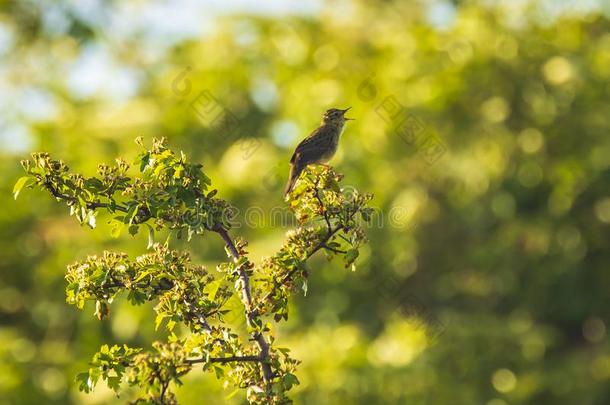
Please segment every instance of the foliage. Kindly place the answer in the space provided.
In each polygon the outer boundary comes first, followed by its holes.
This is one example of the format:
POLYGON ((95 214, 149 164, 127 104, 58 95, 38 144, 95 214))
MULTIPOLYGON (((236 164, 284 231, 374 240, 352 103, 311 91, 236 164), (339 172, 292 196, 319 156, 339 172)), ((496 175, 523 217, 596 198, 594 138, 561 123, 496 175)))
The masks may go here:
POLYGON ((111 214, 122 213, 111 220, 115 237, 123 226, 134 236, 142 226, 148 227, 151 252, 130 260, 126 253, 105 252, 68 266, 66 294, 67 302, 82 310, 86 301, 96 301, 95 316, 101 321, 110 317, 110 305, 119 293, 126 292, 128 301, 135 305, 154 300, 156 316, 155 329, 164 322, 170 335, 167 343, 154 342, 154 352, 144 352, 142 348, 104 345, 93 358, 89 372, 79 374, 80 389, 90 393, 101 377, 118 394, 122 380, 143 390, 146 394, 134 403, 173 404, 178 402, 168 386, 182 383, 180 379, 198 364, 233 383, 234 387, 247 389, 247 399, 251 404, 290 403, 285 393, 299 382, 294 372, 299 362, 289 356, 289 350, 274 348, 270 324, 265 323, 265 317, 272 314, 275 321, 288 320, 288 299, 298 283, 307 283, 306 261, 320 249, 344 257, 346 267, 353 266, 360 246, 366 240, 358 218, 369 219, 371 209, 365 206, 372 196, 355 193, 347 197, 339 187, 340 176, 328 167, 308 170, 290 199, 290 205, 301 225, 290 235, 278 254, 264 261, 258 269, 249 259, 243 241, 235 243, 228 235, 228 224, 223 215, 228 203, 216 197, 216 190, 205 193, 211 183, 200 165, 189 164, 183 152, 178 155, 168 148, 164 139, 154 139, 151 149, 143 151, 135 160, 140 172, 129 177, 129 165, 120 158, 113 168, 101 163, 98 169, 99 177, 86 177, 71 172, 64 162, 51 159, 48 153, 33 153, 31 160, 21 161, 27 175, 16 182, 13 192, 16 199, 23 187, 39 187, 46 190, 59 201, 65 202, 79 222, 95 228, 98 211, 103 210, 111 214), (230 261, 220 264, 216 273, 209 273, 204 267, 191 265, 188 253, 171 250, 168 244, 151 243, 154 237, 153 224, 156 231, 167 227, 179 236, 184 232, 190 237, 209 231, 217 233, 225 242, 230 261), (239 296, 242 302, 251 340, 257 342, 259 349, 241 341, 222 317, 230 311, 223 308, 232 296, 239 296), (191 333, 182 340, 173 332, 178 321, 184 323, 191 333), (349 250, 340 250, 344 244, 349 250))

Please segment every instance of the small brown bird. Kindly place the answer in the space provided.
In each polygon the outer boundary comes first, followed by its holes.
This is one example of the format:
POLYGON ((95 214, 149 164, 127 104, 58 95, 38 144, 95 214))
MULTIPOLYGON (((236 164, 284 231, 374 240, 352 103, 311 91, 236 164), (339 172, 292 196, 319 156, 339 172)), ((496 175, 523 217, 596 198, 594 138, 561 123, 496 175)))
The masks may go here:
POLYGON ((345 117, 345 113, 352 107, 343 110, 334 108, 327 110, 323 116, 321 125, 298 145, 290 161, 291 168, 288 182, 285 189, 286 196, 293 188, 302 171, 310 164, 323 164, 332 158, 337 149, 340 136, 343 132, 346 121, 354 119, 345 117))

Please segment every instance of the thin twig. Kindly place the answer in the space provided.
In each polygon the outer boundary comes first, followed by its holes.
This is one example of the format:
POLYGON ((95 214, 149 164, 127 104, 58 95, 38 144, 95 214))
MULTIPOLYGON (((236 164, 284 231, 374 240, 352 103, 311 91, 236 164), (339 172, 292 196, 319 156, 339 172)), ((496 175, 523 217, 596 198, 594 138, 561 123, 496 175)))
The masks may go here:
MULTIPOLYGON (((246 310, 246 319, 249 326, 255 327, 254 321, 259 314, 252 309, 252 301, 249 277, 243 267, 239 265, 238 272, 241 281, 242 297, 242 301, 246 310)), ((273 378, 273 372, 270 365, 267 361, 269 354, 270 348, 262 333, 256 332, 251 335, 259 347, 260 351, 261 366, 263 374, 263 378, 266 384, 268 392, 271 388, 271 382, 273 378)), ((228 231, 221 226, 212 229, 221 236, 236 263, 240 258, 240 254, 228 233, 228 231)))
POLYGON ((319 176, 316 180, 314 187, 315 191, 315 196, 318 202, 320 209, 321 212, 327 225, 327 229, 330 235, 330 233, 332 228, 331 225, 326 208, 323 203, 319 194, 319 189, 318 187, 320 179, 319 176))
POLYGON ((237 356, 219 357, 215 358, 213 357, 208 359, 204 358, 192 359, 187 359, 186 363, 190 365, 194 364, 210 362, 213 363, 218 363, 241 362, 259 362, 264 360, 259 356, 249 355, 251 356, 237 356))
POLYGON ((167 389, 169 385, 169 381, 162 383, 162 390, 160 395, 160 399, 161 403, 164 403, 164 397, 167 389))
MULTIPOLYGON (((48 181, 43 182, 44 185, 54 197, 68 201, 73 202, 73 203, 79 201, 76 197, 61 193, 48 181)), ((109 208, 111 204, 99 202, 87 202, 85 206, 89 209, 105 208, 109 208)), ((128 210, 127 208, 120 205, 115 205, 113 209, 126 213, 128 210)))
POLYGON ((334 248, 327 245, 324 245, 323 248, 331 251, 335 253, 338 253, 343 254, 347 253, 347 251, 339 249, 334 248))

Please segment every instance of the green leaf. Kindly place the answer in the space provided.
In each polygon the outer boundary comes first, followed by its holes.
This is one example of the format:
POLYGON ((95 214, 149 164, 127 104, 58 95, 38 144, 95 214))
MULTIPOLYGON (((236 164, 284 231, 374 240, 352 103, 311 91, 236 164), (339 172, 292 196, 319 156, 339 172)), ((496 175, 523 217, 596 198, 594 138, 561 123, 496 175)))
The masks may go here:
POLYGON ((91 392, 94 388, 96 384, 99 377, 99 373, 98 369, 92 369, 89 369, 89 372, 84 372, 77 374, 76 379, 78 383, 79 390, 87 393, 91 392))
POLYGON ((120 388, 120 386, 121 378, 116 376, 109 376, 107 379, 107 384, 109 388, 116 392, 118 392, 120 388))
POLYGON ((97 214, 93 211, 89 211, 88 216, 88 222, 87 222, 90 228, 94 229, 96 226, 96 219, 95 214, 97 214))
POLYGON ((167 322, 166 327, 166 328, 169 332, 173 332, 174 329, 177 322, 172 319, 171 319, 167 322))
POLYGON ((139 166, 140 172, 144 172, 150 161, 150 153, 148 152, 144 152, 141 157, 140 160, 140 168, 139 166))
POLYGON ((81 372, 76 375, 76 382, 78 383, 78 387, 79 391, 84 391, 82 392, 89 393, 91 390, 89 384, 89 373, 87 372, 81 372))
POLYGON ((226 396, 226 400, 228 400, 234 397, 240 390, 238 387, 237 389, 236 389, 232 392, 226 396))
POLYGON ((176 179, 180 179, 182 176, 184 171, 184 167, 183 165, 179 165, 174 167, 174 173, 173 178, 176 179))
POLYGON ((224 371, 221 367, 217 366, 214 366, 214 368, 215 374, 218 379, 221 379, 224 375, 224 371))
POLYGON ((124 225, 123 223, 116 221, 112 221, 111 236, 114 238, 119 238, 124 225))
POLYGON ((148 242, 147 249, 151 249, 153 247, 154 243, 154 231, 153 227, 149 224, 144 224, 147 226, 148 230, 148 242))
POLYGON ((283 382, 287 390, 291 389, 293 385, 299 385, 299 381, 295 374, 290 373, 286 373, 283 378, 283 382))
POLYGON ((143 280, 147 277, 151 275, 153 271, 151 270, 140 270, 137 275, 138 276, 134 278, 134 282, 139 282, 143 280))
POLYGON ((15 200, 17 199, 19 194, 22 189, 28 182, 31 178, 28 176, 24 176, 20 178, 19 178, 15 184, 13 190, 13 195, 15 200))
POLYGON ((155 321, 155 330, 158 330, 159 327, 163 321, 167 316, 165 313, 160 313, 156 316, 155 321))
POLYGON ((289 355, 290 350, 289 348, 277 347, 276 350, 282 353, 285 357, 289 355))
POLYGON ((128 210, 128 211, 124 217, 124 223, 128 224, 132 224, 133 221, 137 214, 138 208, 138 206, 136 205, 131 205, 128 210))
POLYGON ((103 191, 106 188, 100 179, 96 178, 89 178, 84 181, 84 184, 87 189, 95 193, 103 191))
POLYGON ((130 235, 135 236, 137 234, 139 227, 136 225, 130 225, 128 229, 130 235))
POLYGON ((371 218, 369 210, 365 209, 362 209, 360 212, 361 215, 364 221, 368 222, 372 219, 371 218))
POLYGON ((354 263, 354 262, 357 258, 359 255, 359 251, 356 249, 350 249, 346 252, 345 256, 346 266, 347 267, 354 263))
POLYGON ((214 301, 214 300, 219 289, 222 283, 221 279, 212 282, 206 285, 205 290, 208 294, 208 297, 210 301, 214 301))
POLYGON ((128 293, 128 299, 132 304, 136 305, 140 305, 146 302, 146 295, 140 291, 132 290, 128 293))

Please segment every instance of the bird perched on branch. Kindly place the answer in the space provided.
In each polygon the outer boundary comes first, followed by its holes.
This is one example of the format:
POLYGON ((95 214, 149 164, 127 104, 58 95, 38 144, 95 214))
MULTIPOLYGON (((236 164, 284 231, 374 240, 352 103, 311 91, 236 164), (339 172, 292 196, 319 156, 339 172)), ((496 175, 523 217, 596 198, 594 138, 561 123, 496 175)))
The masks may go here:
POLYGON ((354 119, 345 117, 345 113, 352 107, 343 110, 334 108, 328 110, 324 113, 321 125, 298 145, 290 161, 291 166, 289 178, 285 190, 285 195, 288 195, 293 188, 302 171, 310 164, 323 164, 332 158, 337 149, 340 136, 343 132, 346 121, 354 119))

